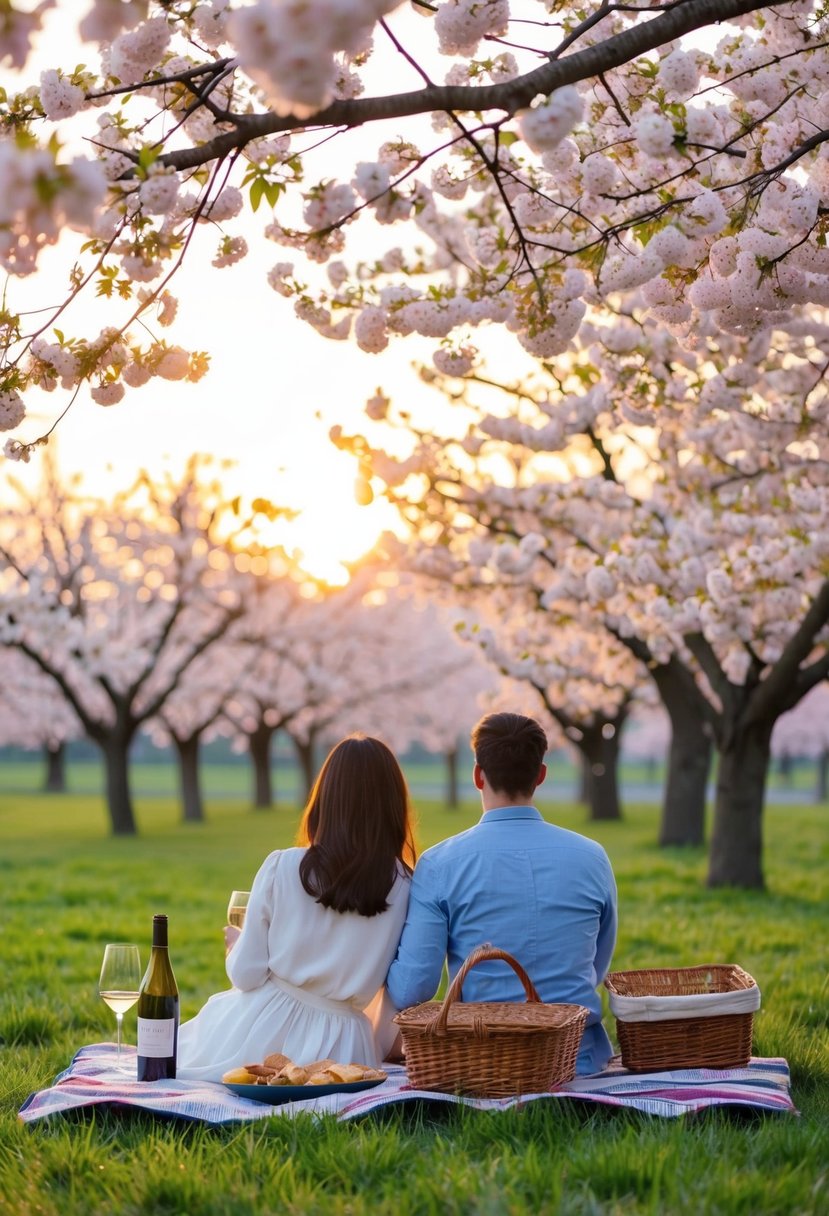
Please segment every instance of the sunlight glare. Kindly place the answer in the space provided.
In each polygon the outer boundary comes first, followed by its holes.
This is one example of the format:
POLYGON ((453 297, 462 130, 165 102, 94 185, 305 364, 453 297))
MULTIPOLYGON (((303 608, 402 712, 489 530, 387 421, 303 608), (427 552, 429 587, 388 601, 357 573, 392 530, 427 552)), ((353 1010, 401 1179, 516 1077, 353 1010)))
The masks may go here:
MULTIPOLYGON (((271 523, 261 522, 261 534, 266 543, 282 545, 308 574, 332 586, 348 583, 349 572, 345 564, 360 559, 375 545, 383 531, 400 531, 400 522, 394 509, 383 498, 375 498, 369 505, 360 505, 356 496, 357 465, 352 456, 334 449, 317 446, 308 452, 307 461, 292 462, 292 467, 272 471, 268 478, 268 496, 274 504, 289 507, 298 512, 294 519, 279 518, 271 523)), ((248 466, 245 471, 248 481, 251 470, 248 466)), ((265 484, 265 478, 259 477, 259 485, 265 484)))

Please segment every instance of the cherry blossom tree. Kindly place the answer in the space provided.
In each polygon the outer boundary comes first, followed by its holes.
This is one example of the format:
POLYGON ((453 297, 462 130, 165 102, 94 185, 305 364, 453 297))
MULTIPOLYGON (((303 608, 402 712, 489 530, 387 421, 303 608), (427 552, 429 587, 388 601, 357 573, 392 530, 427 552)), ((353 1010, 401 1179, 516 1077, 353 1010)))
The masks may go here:
POLYGON ((829 686, 824 682, 816 687, 794 708, 777 719, 772 735, 771 748, 774 757, 803 757, 813 760, 817 767, 815 794, 816 801, 823 803, 829 800, 829 686))
MULTIPOLYGON (((626 687, 634 688, 633 669, 648 673, 671 719, 672 730, 659 836, 661 844, 702 844, 713 732, 696 684, 694 659, 663 651, 657 656, 649 640, 620 626, 593 595, 586 613, 582 581, 596 540, 589 535, 604 496, 615 539, 633 522, 612 486, 621 491, 626 479, 614 470, 630 465, 634 485, 665 476, 661 453, 651 451, 648 469, 641 450, 641 414, 632 419, 627 414, 631 395, 628 370, 610 360, 615 335, 602 329, 597 342, 577 360, 562 361, 555 374, 547 364, 537 377, 509 387, 473 370, 462 382, 432 371, 423 373, 455 401, 461 424, 454 435, 417 431, 407 412, 396 417, 389 399, 379 390, 366 407, 370 419, 401 426, 418 445, 407 459, 390 461, 363 438, 334 434, 335 441, 358 456, 368 477, 374 471, 403 490, 391 492, 407 523, 420 535, 413 567, 451 585, 453 592, 489 605, 501 640, 512 625, 522 639, 516 653, 525 678, 533 679, 533 660, 555 659, 559 637, 586 630, 592 641, 585 641, 572 690, 584 685, 591 664, 595 687, 588 721, 563 720, 562 725, 578 742, 586 770, 585 793, 596 770, 608 792, 595 791, 608 813, 617 802, 616 750, 627 707, 616 725, 611 686, 618 678, 620 649, 635 661, 626 687), (469 391, 483 387, 508 400, 508 414, 474 400, 469 391), (550 573, 571 568, 574 573, 558 579, 556 597, 550 595, 550 573), (592 393, 582 397, 572 390, 586 381, 595 385, 592 393), (605 680, 601 661, 617 672, 605 680), (493 469, 499 469, 500 484, 492 484, 493 469), (511 537, 519 546, 501 543, 511 537), (542 620, 531 623, 540 608, 542 620), (531 634, 534 651, 526 647, 531 634)), ((573 713, 568 681, 559 681, 556 696, 564 715, 573 713)), ((635 355, 647 366, 652 352, 647 349, 635 355)), ((540 668, 536 681, 541 688, 546 678, 540 668)))
POLYGON ((157 716, 147 724, 147 731, 155 745, 172 747, 178 764, 183 822, 202 822, 205 817, 199 763, 201 745, 220 735, 222 714, 226 703, 243 677, 247 665, 256 659, 254 653, 234 632, 241 632, 237 627, 195 659, 162 705, 157 716))
POLYGON ((62 792, 66 789, 65 756, 67 743, 83 736, 81 723, 61 692, 35 665, 16 650, 0 647, 0 745, 42 750, 45 760, 44 790, 51 792, 62 792))
POLYGON ((467 622, 461 634, 478 644, 486 659, 514 685, 527 684, 535 694, 535 699, 579 756, 583 778, 581 794, 593 820, 621 819, 622 811, 618 778, 619 751, 624 724, 647 677, 636 659, 607 633, 584 627, 577 619, 554 623, 518 579, 505 572, 497 585, 464 592, 476 611, 475 620, 467 622))
MULTIPOLYGON (((400 756, 416 746, 443 760, 445 775, 444 801, 448 809, 457 810, 461 803, 460 780, 464 757, 469 756, 470 767, 469 738, 473 725, 489 709, 496 694, 504 689, 506 682, 491 666, 479 658, 478 651, 466 646, 460 655, 451 644, 460 627, 441 613, 437 628, 453 632, 444 634, 446 651, 445 664, 423 688, 413 691, 405 700, 405 715, 401 714, 401 698, 392 697, 389 709, 373 732, 382 735, 400 756)), ((516 709, 514 700, 509 703, 509 708, 516 709)))
POLYGON ((631 715, 623 746, 625 759, 645 764, 649 774, 655 774, 659 766, 667 759, 671 738, 670 720, 663 707, 645 706, 639 708, 631 715))
POLYGON ((169 476, 153 485, 144 477, 108 505, 82 496, 76 482, 65 488, 47 465, 43 484, 35 493, 18 484, 16 500, 0 508, 0 643, 21 653, 56 685, 76 714, 87 736, 100 747, 105 764, 107 800, 113 832, 133 835, 136 826, 129 785, 128 750, 138 728, 157 714, 192 664, 222 638, 239 616, 246 582, 236 569, 230 531, 222 531, 229 511, 217 486, 200 480, 199 461, 193 460, 179 481, 169 476))
MULTIPOLYGON (((461 743, 466 743, 472 726, 483 711, 483 701, 504 683, 490 666, 482 661, 479 652, 462 642, 458 611, 439 604, 406 579, 392 586, 383 586, 375 567, 367 565, 357 573, 357 584, 364 588, 353 626, 349 630, 358 641, 359 668, 314 715, 300 715, 287 732, 293 736, 302 759, 307 753, 307 742, 321 736, 331 739, 356 729, 382 738, 399 756, 417 744, 443 758, 446 768, 446 803, 451 809, 459 806, 458 765, 461 743)), ((308 776, 312 775, 315 755, 311 751, 305 768, 308 776)))
POLYGON ((431 606, 418 605, 396 581, 383 583, 371 561, 354 570, 352 579, 344 588, 318 588, 314 595, 308 583, 273 583, 258 587, 258 604, 248 602, 243 632, 251 657, 224 703, 222 713, 238 745, 249 752, 254 772, 254 806, 266 809, 274 804, 270 744, 280 730, 294 743, 305 794, 316 776, 318 745, 356 730, 378 734, 399 752, 418 742, 428 746, 439 738, 443 752, 449 738, 454 752, 459 733, 474 721, 476 698, 492 681, 469 649, 461 644, 446 619, 431 606))
MULTIPOLYGON (((488 591, 494 577, 506 585, 519 585, 541 545, 544 566, 575 569, 576 580, 559 579, 557 599, 550 598, 546 579, 533 585, 547 615, 546 633, 536 628, 536 646, 553 646, 556 633, 580 624, 592 632, 597 655, 625 648, 650 677, 672 723, 659 832, 661 845, 702 844, 713 733, 696 686, 694 658, 655 652, 648 639, 620 627, 614 615, 601 611, 601 601, 592 593, 586 618, 578 579, 583 576, 593 543, 588 530, 604 496, 617 536, 633 523, 611 485, 633 489, 630 505, 656 480, 667 478, 676 456, 650 445, 643 426, 655 416, 645 408, 646 397, 659 399, 659 386, 649 383, 651 366, 658 370, 667 348, 664 327, 658 322, 643 322, 640 344, 631 343, 631 323, 623 318, 610 325, 585 326, 574 357, 561 358, 555 366, 545 363, 520 383, 509 385, 473 370, 461 381, 424 368, 423 375, 464 408, 465 431, 454 446, 444 437, 428 438, 424 451, 463 452, 456 460, 451 454, 437 473, 438 484, 451 485, 479 454, 482 467, 494 458, 502 460, 508 478, 529 495, 532 487, 564 509, 531 514, 520 491, 510 509, 503 493, 483 512, 476 503, 475 517, 494 541, 503 536, 521 540, 518 553, 507 545, 482 550, 493 558, 483 588, 488 591), (489 389, 490 406, 474 405, 469 389, 489 389), (501 395, 508 400, 509 415, 504 419, 501 395), (556 484, 552 496, 543 488, 550 479, 556 484)), ((379 392, 366 408, 370 418, 388 417, 389 401, 379 392)), ((462 564, 464 582, 475 588, 474 562, 462 564)), ((453 505, 465 530, 468 507, 462 502, 453 505)), ((686 398, 700 382, 688 377, 686 398)), ((595 761, 582 752, 589 773, 595 761)), ((411 523, 412 510, 400 504, 411 523)), ((593 735, 603 727, 597 720, 593 735)))
MULTIPOLYGON (((642 288, 652 314, 687 315, 689 336, 713 313, 724 328, 770 327, 782 309, 821 306, 829 301, 823 214, 829 189, 826 15, 820 6, 801 0, 770 7, 744 0, 681 0, 665 8, 592 0, 576 9, 553 0, 415 0, 411 8, 397 0, 201 0, 93 0, 77 15, 84 65, 55 64, 4 97, 0 114, 10 132, 1 155, 0 259, 12 277, 33 274, 45 249, 65 236, 67 297, 31 316, 9 299, 2 313, 4 360, 0 401, 9 457, 27 459, 40 436, 23 423, 31 390, 61 388, 63 410, 83 383, 103 406, 152 381, 198 379, 208 358, 157 336, 176 316, 172 279, 188 255, 211 259, 218 271, 242 258, 259 234, 292 252, 268 270, 269 281, 319 333, 377 352, 411 332, 432 340, 443 369, 460 370, 474 357, 476 333, 503 326, 531 354, 549 359, 566 352, 594 302, 615 310, 628 291, 642 288), (106 301, 106 323, 94 329, 74 305, 94 292, 106 301)), ((35 33, 56 0, 26 12, 10 0, 4 12, 4 59, 24 73, 35 33)))
POLYGON ((222 708, 222 718, 236 748, 246 750, 251 761, 253 776, 253 806, 259 810, 273 807, 275 799, 272 764, 272 742, 278 731, 286 729, 296 716, 326 698, 329 682, 328 673, 310 658, 304 648, 307 640, 329 624, 320 619, 320 605, 327 601, 323 591, 280 571, 256 579, 246 605, 243 634, 245 641, 244 657, 222 708))
MULTIPOLYGON (((362 436, 336 436, 339 443, 360 455, 365 472, 387 486, 406 519, 418 530, 420 567, 433 576, 491 587, 508 579, 530 588, 552 620, 592 620, 645 664, 670 712, 663 684, 670 677, 689 720, 714 739, 719 752, 718 781, 709 869, 711 885, 762 886, 762 816, 771 732, 777 720, 829 672, 827 539, 821 522, 827 496, 826 421, 829 399, 821 385, 828 330, 781 320, 779 346, 769 348, 769 337, 711 332, 700 352, 681 354, 657 323, 633 311, 591 331, 591 342, 535 394, 522 390, 520 410, 466 409, 460 435, 415 431, 409 415, 396 417, 411 438, 410 454, 391 457, 362 436)), ((395 421, 388 398, 379 411, 374 398, 368 413, 395 421)))

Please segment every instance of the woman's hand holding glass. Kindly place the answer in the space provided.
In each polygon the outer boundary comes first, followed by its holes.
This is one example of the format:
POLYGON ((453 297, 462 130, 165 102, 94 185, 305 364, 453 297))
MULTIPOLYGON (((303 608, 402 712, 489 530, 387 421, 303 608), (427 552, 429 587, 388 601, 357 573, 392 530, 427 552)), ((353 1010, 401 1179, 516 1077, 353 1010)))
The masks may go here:
POLYGON ((250 895, 249 891, 232 890, 228 905, 227 914, 228 925, 241 930, 243 926, 247 907, 250 895))
POLYGON ((228 923, 224 929, 225 946, 228 953, 238 938, 243 926, 250 895, 249 891, 232 890, 228 905, 227 914, 228 923))

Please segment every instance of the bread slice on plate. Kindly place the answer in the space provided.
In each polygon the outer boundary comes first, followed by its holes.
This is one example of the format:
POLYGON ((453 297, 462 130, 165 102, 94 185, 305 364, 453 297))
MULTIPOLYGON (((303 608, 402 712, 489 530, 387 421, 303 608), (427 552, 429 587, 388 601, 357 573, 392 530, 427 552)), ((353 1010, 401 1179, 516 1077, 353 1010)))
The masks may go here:
POLYGON ((364 1079, 366 1070, 365 1066, 354 1064, 347 1064, 335 1063, 329 1066, 328 1071, 335 1082, 342 1083, 353 1083, 364 1079))
POLYGON ((224 1072, 221 1082, 235 1084, 256 1084, 259 1080, 258 1076, 250 1071, 245 1067, 240 1067, 224 1072))
POLYGON ((278 1073, 287 1065, 293 1063, 284 1053, 275 1052, 266 1056, 262 1063, 269 1071, 278 1073))
POLYGON ((332 1058, 325 1058, 303 1065, 311 1076, 325 1072, 337 1062, 332 1058))
POLYGON ((278 1075, 278 1080, 283 1080, 292 1085, 302 1086, 308 1083, 309 1073, 305 1068, 290 1063, 285 1065, 278 1075))

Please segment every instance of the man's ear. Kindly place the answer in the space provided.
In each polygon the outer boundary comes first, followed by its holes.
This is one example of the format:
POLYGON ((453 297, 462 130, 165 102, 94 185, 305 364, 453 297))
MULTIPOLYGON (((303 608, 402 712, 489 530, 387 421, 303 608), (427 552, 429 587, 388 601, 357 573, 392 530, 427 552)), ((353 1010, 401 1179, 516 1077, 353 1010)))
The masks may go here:
POLYGON ((484 775, 480 765, 476 763, 473 769, 473 782, 477 790, 482 791, 484 787, 484 775))
POLYGON ((544 782, 547 776, 547 765, 543 763, 540 767, 537 779, 535 784, 536 788, 544 782))

